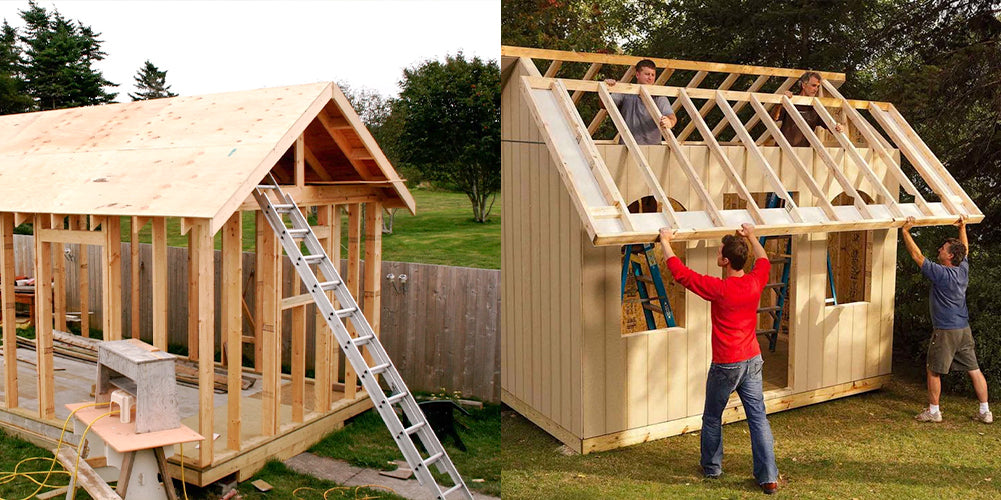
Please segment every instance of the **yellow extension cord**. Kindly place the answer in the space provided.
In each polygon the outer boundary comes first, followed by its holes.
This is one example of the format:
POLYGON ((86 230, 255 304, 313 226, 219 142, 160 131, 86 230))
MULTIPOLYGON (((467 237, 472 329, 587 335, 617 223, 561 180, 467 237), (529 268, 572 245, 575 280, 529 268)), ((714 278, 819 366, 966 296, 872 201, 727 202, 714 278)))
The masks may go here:
MULTIPOLYGON (((100 419, 118 413, 118 410, 110 411, 99 416, 88 425, 80 439, 77 451, 77 460, 72 474, 67 471, 54 471, 55 466, 58 461, 55 457, 63 445, 66 429, 74 414, 81 409, 92 407, 110 405, 110 401, 103 403, 92 403, 81 406, 73 410, 64 422, 53 458, 45 457, 30 457, 20 461, 16 464, 13 472, 0 474, 0 485, 9 483, 21 476, 38 485, 37 489, 22 500, 28 500, 34 497, 45 487, 56 488, 60 486, 46 484, 51 474, 65 474, 71 476, 71 484, 75 484, 83 447, 86 441, 86 436, 92 426, 100 419), (35 460, 44 461, 51 461, 49 471, 18 472, 19 467, 26 462, 35 460), (44 479, 40 482, 31 476, 45 473, 44 479)), ((184 479, 183 444, 181 444, 180 455, 180 460, 182 487, 185 500, 188 500, 184 479)), ((165 477, 163 481, 170 481, 170 477, 165 477)), ((5 500, 1 496, 0 500, 5 500)))

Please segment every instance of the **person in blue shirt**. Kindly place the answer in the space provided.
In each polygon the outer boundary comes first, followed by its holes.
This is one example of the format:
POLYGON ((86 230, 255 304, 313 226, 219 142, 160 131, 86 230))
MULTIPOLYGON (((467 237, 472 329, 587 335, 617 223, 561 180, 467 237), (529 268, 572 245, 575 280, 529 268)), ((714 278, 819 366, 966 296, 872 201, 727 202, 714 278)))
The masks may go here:
POLYGON ((986 380, 978 366, 966 302, 966 294, 969 278, 968 250, 969 246, 966 230, 966 216, 958 219, 959 238, 949 238, 938 248, 937 263, 924 257, 909 232, 915 221, 913 217, 909 217, 903 226, 902 234, 908 253, 921 269, 922 274, 931 281, 930 302, 933 330, 928 350, 926 371, 929 402, 929 407, 914 418, 921 422, 942 422, 942 417, 939 405, 941 387, 940 375, 955 371, 966 371, 972 382, 981 407, 972 419, 988 424, 992 423, 993 417, 988 405, 988 392, 986 380))
MULTIPOLYGON (((677 118, 666 96, 654 96, 654 101, 662 114, 659 124, 655 122, 643 103, 639 95, 631 94, 612 93, 612 99, 620 111, 626 124, 638 145, 656 145, 661 143, 662 136, 658 127, 670 130, 677 122, 677 118)), ((644 59, 637 62, 635 66, 635 73, 636 83, 642 85, 653 85, 656 80, 656 65, 651 59, 644 59)), ((605 84, 610 87, 616 85, 616 79, 606 79, 605 84)))

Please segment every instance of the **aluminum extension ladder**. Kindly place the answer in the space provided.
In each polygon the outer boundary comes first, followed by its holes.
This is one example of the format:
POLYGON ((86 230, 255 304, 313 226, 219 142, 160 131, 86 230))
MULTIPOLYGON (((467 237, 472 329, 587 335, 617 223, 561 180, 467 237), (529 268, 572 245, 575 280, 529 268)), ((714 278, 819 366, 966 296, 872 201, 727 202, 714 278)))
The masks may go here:
POLYGON ((633 252, 633 248, 641 245, 627 245, 624 253, 621 277, 621 299, 625 293, 627 278, 630 273, 635 277, 638 293, 648 329, 652 330, 657 328, 654 313, 663 314, 666 327, 675 327, 676 323, 672 310, 668 301, 666 289, 657 263, 653 244, 642 244, 641 251, 633 252), (643 275, 642 266, 640 262, 636 262, 632 257, 637 253, 642 253, 645 257, 651 276, 643 275), (650 297, 648 288, 650 284, 654 285, 656 296, 650 297), (660 306, 654 305, 654 301, 660 306))
POLYGON ((331 261, 292 198, 281 190, 273 176, 269 174, 265 182, 256 187, 254 194, 266 218, 279 237, 280 242, 348 360, 358 375, 361 382, 421 485, 426 487, 440 500, 454 493, 460 494, 456 498, 473 499, 472 495, 392 362, 331 261), (438 485, 430 471, 430 465, 435 465, 440 472, 448 474, 455 486, 445 489, 438 485), (392 393, 388 397, 378 383, 377 375, 381 375, 392 393), (358 337, 351 337, 343 321, 349 319, 357 332, 358 337), (398 405, 410 424, 405 428, 393 405, 398 405), (332 291, 342 309, 335 309, 325 291, 332 291), (423 457, 413 438, 416 434, 428 455, 423 457), (320 282, 311 267, 314 263, 327 281, 320 282), (367 363, 361 351, 366 346, 374 365, 367 363), (292 227, 286 227, 283 215, 287 214, 292 227), (299 247, 303 243, 309 253, 304 255, 299 247), (269 192, 276 193, 276 202, 271 199, 269 192))

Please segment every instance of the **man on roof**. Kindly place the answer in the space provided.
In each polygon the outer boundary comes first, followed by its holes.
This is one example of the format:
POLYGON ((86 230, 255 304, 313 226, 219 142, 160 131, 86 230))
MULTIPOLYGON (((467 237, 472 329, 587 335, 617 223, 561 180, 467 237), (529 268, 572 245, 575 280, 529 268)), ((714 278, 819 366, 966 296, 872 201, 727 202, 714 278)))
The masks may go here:
POLYGON ((978 366, 966 302, 966 293, 969 277, 968 249, 969 245, 966 230, 966 217, 961 217, 956 223, 959 228, 959 238, 949 238, 938 248, 937 255, 938 264, 924 257, 910 234, 915 221, 913 217, 909 217, 903 226, 903 238, 909 254, 932 284, 929 298, 933 329, 928 349, 926 368, 929 407, 915 417, 920 422, 942 422, 942 417, 939 405, 941 387, 941 375, 954 371, 965 371, 971 380, 979 403, 979 411, 972 416, 973 420, 989 424, 994 421, 988 405, 988 385, 978 366))
POLYGON ((711 329, 712 361, 707 376, 701 440, 701 467, 706 478, 718 478, 722 473, 723 455, 721 421, 722 414, 731 394, 736 391, 741 399, 750 431, 754 477, 765 494, 776 493, 778 473, 774 455, 773 439, 764 404, 762 381, 762 358, 756 335, 757 311, 761 294, 768 280, 770 265, 766 252, 754 234, 754 225, 744 223, 737 234, 723 237, 716 264, 724 270, 724 279, 700 274, 686 267, 674 253, 670 244, 674 231, 668 227, 660 229, 660 239, 668 267, 676 281, 702 298, 711 302, 711 329), (753 249, 755 261, 751 271, 746 274, 743 269, 748 257, 748 243, 753 249))
MULTIPOLYGON (((625 122, 639 145, 656 145, 661 143, 661 135, 658 127, 643 103, 639 95, 629 94, 611 93, 612 98, 623 117, 625 122)), ((643 59, 635 64, 635 76, 637 84, 650 85, 654 83, 656 78, 656 67, 653 61, 648 59, 643 59)), ((659 123, 659 127, 672 128, 678 121, 668 99, 663 96, 655 96, 654 100, 662 115, 659 123)), ((606 79, 605 84, 610 87, 616 85, 616 79, 606 79)))
MULTIPOLYGON (((772 111, 772 119, 781 122, 780 129, 783 135, 793 147, 806 147, 810 145, 806 137, 794 120, 789 118, 785 109, 782 105, 776 105, 772 111)), ((810 71, 803 74, 797 81, 799 88, 799 96, 816 97, 821 86, 822 78, 818 73, 810 71)), ((829 130, 827 125, 820 117, 812 105, 805 105, 799 104, 795 106, 812 131, 819 126, 829 130)), ((841 124, 836 124, 835 129, 839 133, 843 131, 841 124)), ((785 91, 784 94, 788 97, 793 97, 793 92, 785 91)))

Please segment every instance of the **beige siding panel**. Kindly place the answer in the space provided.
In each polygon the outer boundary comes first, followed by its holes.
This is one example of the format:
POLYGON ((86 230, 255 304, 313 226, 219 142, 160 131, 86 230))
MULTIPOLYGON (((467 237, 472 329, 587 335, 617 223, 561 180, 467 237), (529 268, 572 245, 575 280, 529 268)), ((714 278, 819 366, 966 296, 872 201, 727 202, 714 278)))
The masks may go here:
MULTIPOLYGON (((825 307, 823 301, 809 300, 809 312, 806 320, 809 350, 808 354, 807 389, 816 389, 824 386, 824 368, 826 347, 825 336, 825 307)), ((824 294, 823 290, 826 283, 826 258, 816 256, 816 249, 822 247, 826 252, 826 238, 822 235, 810 234, 803 237, 804 245, 802 258, 804 263, 808 263, 809 267, 800 276, 808 276, 807 297, 820 297, 824 294)))
POLYGON ((879 374, 891 374, 892 354, 892 339, 894 312, 895 268, 897 249, 897 230, 891 229, 873 232, 884 235, 876 241, 882 240, 883 254, 883 279, 881 296, 883 300, 880 327, 880 351, 879 374))
MULTIPOLYGON (((604 265, 603 250, 592 245, 585 237, 581 237, 581 282, 582 354, 582 408, 585 409, 583 423, 583 437, 594 437, 606 433, 606 394, 605 329, 607 308, 605 304, 604 265)), ((608 382, 607 387, 613 387, 612 383, 608 382)))
MULTIPOLYGON (((502 217, 501 252, 501 333, 501 372, 502 388, 509 391, 511 375, 514 369, 510 362, 509 349, 511 342, 510 338, 513 333, 511 313, 513 304, 512 299, 510 273, 512 262, 510 255, 513 247, 511 243, 511 217, 502 217)), ((513 210, 512 196, 503 196, 504 193, 511 194, 511 176, 510 157, 513 148, 511 143, 501 142, 502 179, 502 215, 512 214, 513 210)), ((505 127, 510 127, 510 123, 505 121, 502 115, 502 137, 506 137, 505 127)), ((509 110, 513 107, 502 105, 502 109, 509 110)))
POLYGON ((606 423, 604 433, 617 432, 628 428, 629 380, 629 359, 628 342, 620 335, 620 319, 621 307, 617 298, 620 279, 619 269, 613 263, 619 260, 617 247, 603 247, 598 250, 597 258, 601 263, 599 281, 603 303, 599 306, 605 309, 605 321, 600 330, 605 342, 605 407, 606 423))
POLYGON ((851 333, 851 347, 852 351, 851 364, 851 372, 849 380, 859 380, 865 378, 865 364, 866 360, 865 353, 868 328, 868 313, 869 309, 874 308, 868 303, 861 303, 856 306, 854 312, 854 320, 849 326, 851 333))
POLYGON ((865 377, 873 377, 879 374, 881 321, 881 316, 886 298, 882 295, 884 276, 884 259, 885 255, 884 248, 886 231, 872 231, 873 256, 870 289, 870 305, 867 311, 867 323, 865 343, 865 377))
POLYGON ((542 308, 543 296, 540 289, 542 268, 539 244, 545 228, 541 227, 540 172, 543 157, 548 152, 533 150, 535 152, 529 173, 530 193, 529 204, 530 208, 529 225, 530 273, 531 321, 529 330, 531 337, 527 358, 532 362, 532 376, 530 380, 530 400, 534 408, 543 409, 544 394, 542 388, 542 369, 543 361, 541 356, 542 338, 544 332, 542 326, 542 308))
POLYGON ((840 317, 837 322, 837 330, 838 340, 837 349, 838 353, 837 366, 837 383, 844 383, 851 380, 852 357, 854 350, 852 344, 853 337, 852 331, 857 325, 854 324, 856 304, 840 306, 841 312, 840 317))
MULTIPOLYGON (((597 413, 592 405, 598 401, 593 398, 585 401, 585 375, 593 369, 585 360, 585 350, 594 343, 589 342, 584 330, 589 324, 585 319, 585 315, 591 316, 583 308, 583 249, 591 244, 585 237, 585 231, 578 215, 567 194, 565 194, 563 206, 566 210, 566 240, 569 251, 569 272, 570 308, 569 313, 570 335, 569 341, 570 361, 570 394, 573 419, 570 429, 578 436, 588 435, 585 425, 584 411, 585 407, 591 410, 588 414, 593 419, 593 415, 597 413)), ((596 356, 592 352, 591 360, 596 356)), ((599 425, 603 426, 603 418, 599 425)), ((589 379, 593 384, 593 379, 589 379)))
MULTIPOLYGON (((686 375, 687 397, 685 414, 689 416, 701 414, 704 406, 706 376, 711 358, 711 320, 709 303, 691 292, 686 292, 688 329, 686 329, 687 347, 687 370, 686 375)), ((711 267, 715 267, 715 258, 716 246, 709 246, 704 240, 696 243, 689 241, 686 253, 687 265, 696 272, 709 275, 711 267)))

